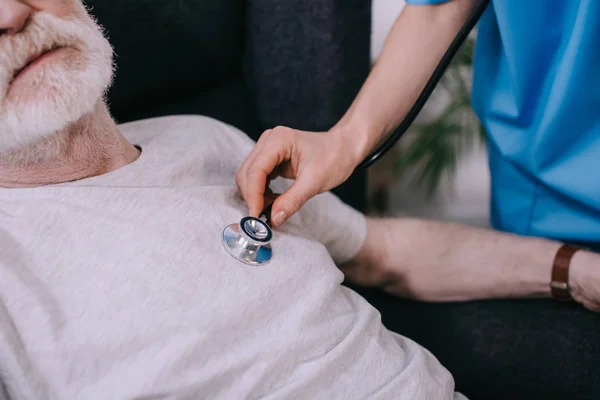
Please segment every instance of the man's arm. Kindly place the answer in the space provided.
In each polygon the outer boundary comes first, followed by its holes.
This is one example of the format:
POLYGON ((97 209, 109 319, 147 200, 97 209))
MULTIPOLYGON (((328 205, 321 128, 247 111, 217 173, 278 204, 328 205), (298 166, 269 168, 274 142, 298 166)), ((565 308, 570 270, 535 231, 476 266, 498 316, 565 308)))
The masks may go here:
MULTIPOLYGON (((561 244, 556 242, 539 238, 524 237, 456 224, 412 219, 369 219, 367 239, 356 257, 341 267, 349 280, 362 285, 379 287, 392 294, 427 301, 456 301, 497 298, 549 297, 551 271, 555 255, 561 244)), ((572 260, 570 271, 570 284, 574 298, 588 308, 596 310, 600 304, 600 255, 583 251, 575 254, 572 260)))

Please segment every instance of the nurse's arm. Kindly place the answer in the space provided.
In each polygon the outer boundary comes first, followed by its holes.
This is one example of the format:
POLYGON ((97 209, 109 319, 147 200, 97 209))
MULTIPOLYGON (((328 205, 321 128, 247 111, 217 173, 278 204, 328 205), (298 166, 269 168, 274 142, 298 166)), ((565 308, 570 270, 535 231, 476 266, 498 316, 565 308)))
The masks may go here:
POLYGON ((383 137, 394 130, 409 112, 458 32, 481 0, 452 0, 447 2, 431 5, 406 5, 388 35, 380 56, 369 76, 351 106, 342 118, 331 131, 337 132, 356 144, 356 154, 353 155, 356 160, 363 160, 383 137))
MULTIPOLYGON (((407 219, 369 219, 367 239, 357 256, 350 262, 340 267, 349 281, 366 286, 378 287, 392 294, 425 301, 461 301, 483 299, 551 297, 549 285, 554 258, 561 243, 539 238, 525 237, 463 225, 405 218, 407 219)), ((600 255, 584 251, 575 253, 571 263, 569 279, 573 297, 589 309, 600 310, 600 255)))
POLYGON ((319 132, 306 132, 284 127, 277 127, 264 133, 255 147, 242 164, 236 176, 236 183, 249 209, 250 215, 258 216, 263 209, 265 189, 271 177, 282 176, 295 179, 295 183, 276 200, 272 209, 272 221, 275 226, 279 226, 295 213, 313 196, 328 191, 344 182, 384 135, 394 130, 410 110, 453 40, 480 0, 453 0, 435 5, 406 5, 386 40, 382 54, 352 105, 338 123, 326 134, 319 132))

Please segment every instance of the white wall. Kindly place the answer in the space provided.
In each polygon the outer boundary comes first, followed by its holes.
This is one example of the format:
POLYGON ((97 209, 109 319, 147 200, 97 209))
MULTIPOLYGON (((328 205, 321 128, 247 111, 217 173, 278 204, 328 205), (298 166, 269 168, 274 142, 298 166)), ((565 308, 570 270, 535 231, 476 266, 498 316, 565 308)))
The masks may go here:
MULTIPOLYGON (((390 194, 391 213, 404 214, 469 223, 474 225, 487 226, 489 217, 490 180, 487 162, 487 153, 484 146, 475 146, 471 152, 459 163, 455 179, 447 179, 442 183, 437 196, 433 200, 426 201, 423 193, 411 187, 405 182, 398 182, 391 187, 390 194)), ((382 49, 386 35, 405 4, 403 0, 373 0, 372 61, 376 60, 382 49)))

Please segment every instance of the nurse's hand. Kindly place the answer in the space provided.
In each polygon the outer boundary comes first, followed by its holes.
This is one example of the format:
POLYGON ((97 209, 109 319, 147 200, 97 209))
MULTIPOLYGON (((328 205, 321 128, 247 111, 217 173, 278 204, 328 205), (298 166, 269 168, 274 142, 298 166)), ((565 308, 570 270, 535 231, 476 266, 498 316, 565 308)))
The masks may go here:
POLYGON ((331 190, 349 178, 360 159, 356 145, 348 139, 346 132, 339 128, 326 132, 307 132, 284 127, 277 127, 263 133, 256 146, 246 159, 236 175, 236 183, 249 209, 250 215, 258 217, 265 205, 266 191, 271 180, 279 176, 295 180, 292 186, 273 203, 271 219, 274 226, 279 226, 295 213, 313 196, 331 190))

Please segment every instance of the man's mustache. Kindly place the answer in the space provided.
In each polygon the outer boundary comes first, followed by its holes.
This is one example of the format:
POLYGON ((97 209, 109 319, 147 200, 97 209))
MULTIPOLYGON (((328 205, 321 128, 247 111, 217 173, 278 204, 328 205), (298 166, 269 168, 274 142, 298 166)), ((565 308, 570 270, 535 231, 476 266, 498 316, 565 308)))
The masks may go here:
POLYGON ((59 18, 46 12, 37 12, 31 17, 23 31, 12 35, 6 34, 0 37, 0 101, 5 96, 11 82, 17 73, 25 67, 37 55, 41 55, 58 47, 70 47, 79 48, 83 45, 80 37, 82 28, 86 31, 93 27, 87 27, 83 22, 59 18))

